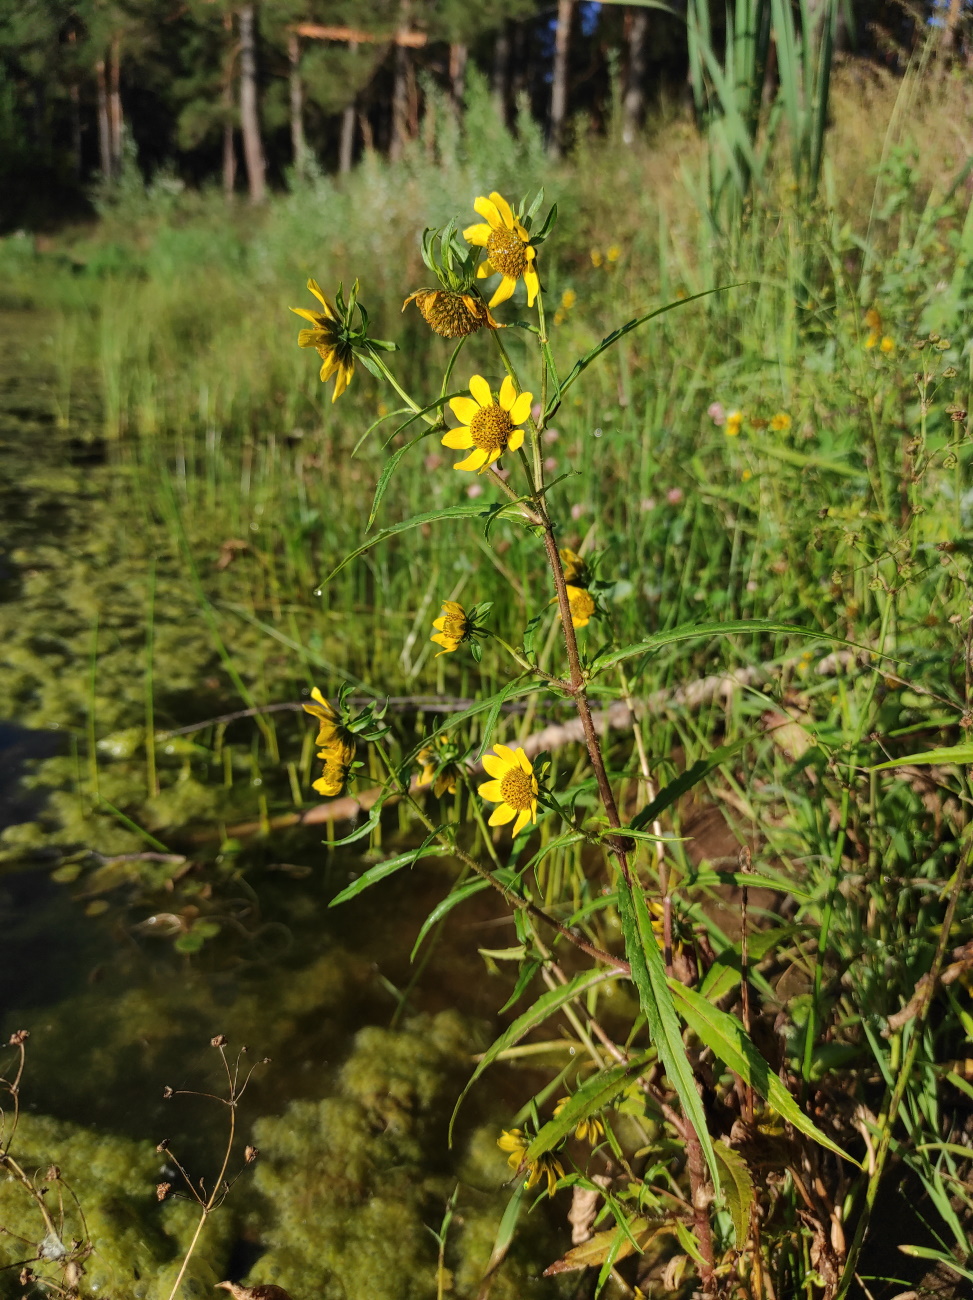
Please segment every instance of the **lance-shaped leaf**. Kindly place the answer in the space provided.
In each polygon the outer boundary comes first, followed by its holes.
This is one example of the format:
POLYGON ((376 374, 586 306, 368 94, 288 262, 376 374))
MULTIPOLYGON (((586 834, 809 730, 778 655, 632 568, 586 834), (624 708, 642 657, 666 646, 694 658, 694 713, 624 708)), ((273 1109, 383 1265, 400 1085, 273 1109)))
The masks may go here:
POLYGON ((728 1208, 734 1226, 735 1248, 741 1251, 746 1243, 750 1226, 751 1210, 754 1200, 754 1184, 748 1167, 741 1153, 719 1141, 714 1144, 714 1149, 724 1175, 722 1180, 728 1208))
POLYGON ((801 1111, 791 1094, 761 1055, 736 1017, 715 1007, 698 992, 670 979, 669 983, 680 1014, 705 1045, 746 1083, 750 1085, 787 1122, 821 1145, 854 1164, 859 1164, 827 1136, 801 1111))
POLYGON ((650 1223, 646 1218, 639 1216, 628 1223, 629 1234, 625 1233, 618 1227, 594 1234, 589 1240, 569 1250, 564 1257, 548 1267, 542 1275, 547 1276, 603 1265, 613 1252, 615 1262, 632 1254, 636 1249, 644 1251, 653 1238, 663 1234, 672 1234, 674 1230, 671 1224, 650 1223))
POLYGON ((605 1109, 617 1096, 628 1088, 656 1055, 655 1048, 650 1052, 643 1053, 627 1064, 620 1064, 598 1073, 578 1089, 559 1113, 543 1125, 526 1150, 524 1160, 529 1164, 557 1146, 583 1121, 605 1109))
POLYGON ((440 846, 429 842, 446 828, 440 826, 420 847, 381 862, 370 868, 338 894, 330 902, 328 907, 333 907, 348 901, 373 885, 378 883, 406 867, 410 867, 423 856, 441 855, 450 851, 440 846))
POLYGON ((720 1190, 719 1171, 700 1098, 682 1040, 681 1029, 645 898, 640 888, 631 889, 620 879, 618 885, 618 910, 633 981, 637 988, 641 1007, 647 1021, 650 1035, 665 1069, 668 1080, 679 1096, 684 1118, 694 1129, 707 1162, 715 1189, 720 1190))
POLYGON ((328 575, 323 581, 322 585, 326 585, 353 560, 377 544, 395 535, 426 524, 447 519, 470 518, 488 519, 500 507, 467 505, 456 505, 413 516, 381 530, 344 558, 328 575))
POLYGON ((698 760, 692 764, 686 770, 660 790, 656 798, 632 819, 629 829, 638 830, 650 823, 681 796, 705 778, 708 773, 739 752, 749 741, 750 737, 745 737, 733 743, 719 747, 704 758, 698 760))
POLYGON ((869 770, 876 771, 908 765, 956 764, 960 765, 973 764, 973 743, 968 742, 958 745, 939 748, 894 759, 875 766, 869 770))

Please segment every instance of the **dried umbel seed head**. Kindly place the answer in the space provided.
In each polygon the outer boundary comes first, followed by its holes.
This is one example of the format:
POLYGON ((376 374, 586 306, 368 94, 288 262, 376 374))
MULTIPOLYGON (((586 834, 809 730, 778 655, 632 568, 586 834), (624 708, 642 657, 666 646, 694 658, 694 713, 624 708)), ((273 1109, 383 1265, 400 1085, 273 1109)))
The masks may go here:
POLYGON ((163 1139, 157 1144, 156 1151, 160 1153, 168 1152, 169 1148, 169 1139, 163 1139))
POLYGON ((487 306, 477 295, 443 289, 418 290, 404 301, 402 311, 411 302, 415 302, 423 318, 436 333, 445 338, 465 337, 485 327, 494 329, 498 327, 487 306))
POLYGON ((168 1182, 159 1182, 156 1187, 156 1192, 157 1200, 161 1202, 165 1200, 171 1190, 172 1184, 168 1182))
POLYGON ((35 1275, 33 1271, 30 1267, 26 1266, 21 1271, 19 1278, 21 1286, 25 1288, 29 1286, 33 1283, 35 1275))
POLYGON ((172 1098, 174 1094, 174 1090, 169 1086, 165 1086, 163 1090, 163 1099, 168 1100, 172 1098))
POLYGON ((24 1044, 31 1034, 26 1030, 20 1030, 11 1034, 8 1041, 8 1045, 13 1046, 20 1046, 24 1044))
POLYGON ((210 1039, 210 1045, 215 1048, 222 1048, 226 1046, 228 1041, 225 1035, 219 1034, 210 1039))

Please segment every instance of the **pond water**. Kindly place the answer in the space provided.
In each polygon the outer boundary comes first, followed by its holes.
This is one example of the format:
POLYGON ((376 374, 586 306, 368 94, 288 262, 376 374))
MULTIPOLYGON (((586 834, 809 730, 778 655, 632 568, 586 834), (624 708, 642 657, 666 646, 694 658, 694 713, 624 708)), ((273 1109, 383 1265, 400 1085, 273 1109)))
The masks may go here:
MULTIPOLYGON (((436 1285, 435 1229, 456 1186, 462 1211, 446 1252, 462 1294, 474 1294, 511 1189, 495 1140, 499 1123, 509 1123, 504 1070, 466 1104, 452 1151, 444 1138, 449 1112, 508 992, 503 978, 487 974, 477 948, 512 943, 512 929, 493 899, 482 894, 457 909, 414 966, 409 952, 422 921, 456 878, 450 863, 405 872, 334 911, 328 900, 377 857, 408 844, 409 828, 388 830, 380 849, 328 850, 319 827, 232 839, 225 815, 209 818, 196 789, 195 816, 165 822, 160 801, 150 831, 127 816, 124 792, 145 779, 144 762, 117 739, 137 717, 112 682, 144 679, 144 625, 134 623, 123 594, 92 611, 93 636, 77 614, 114 566, 134 583, 144 558, 128 503, 137 493, 130 460, 102 439, 93 385, 76 381, 66 418, 53 343, 40 316, 19 311, 0 318, 0 620, 4 634, 0 696, 0 919, 0 1043, 20 1029, 30 1031, 14 1146, 26 1167, 60 1166, 86 1214, 85 1230, 68 1200, 62 1236, 91 1238, 82 1291, 164 1300, 194 1223, 188 1199, 156 1199, 155 1183, 177 1181, 162 1138, 197 1180, 212 1178, 226 1139, 226 1106, 196 1096, 165 1099, 163 1090, 226 1093, 215 1035, 226 1035, 231 1064, 244 1043, 258 1066, 240 1108, 241 1142, 253 1136, 262 1153, 213 1217, 184 1283, 185 1294, 204 1294, 221 1275, 278 1282, 300 1296, 427 1297, 436 1285), (133 762, 91 768, 89 739, 110 729, 106 755, 133 762)), ((540 1213, 493 1295, 556 1294, 530 1255, 531 1238, 543 1264, 556 1248, 540 1213)), ((0 1186, 0 1225, 33 1242, 42 1237, 32 1204, 10 1180, 0 1186)), ((167 702, 166 726, 187 726, 221 711, 188 689, 167 702)), ((254 728, 250 721, 221 737, 216 767, 231 783, 254 728)), ((178 754, 182 793, 201 784, 213 754, 191 740, 178 754)), ((0 1234, 0 1295, 20 1294, 12 1264, 30 1253, 0 1234)), ((248 782, 237 812, 260 817, 261 777, 248 782)), ((10 1077, 17 1053, 9 1049, 0 1072, 10 1077)), ((150 562, 166 573, 158 546, 150 562)))

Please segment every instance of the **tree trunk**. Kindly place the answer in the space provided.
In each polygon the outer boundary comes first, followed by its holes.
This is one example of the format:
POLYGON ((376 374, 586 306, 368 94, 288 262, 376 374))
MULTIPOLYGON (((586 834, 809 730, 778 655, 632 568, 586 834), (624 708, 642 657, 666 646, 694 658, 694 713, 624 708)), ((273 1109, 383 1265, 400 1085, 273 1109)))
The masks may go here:
POLYGON ((628 58, 624 93, 622 105, 623 131, 623 142, 630 146, 634 141, 644 116, 645 106, 645 84, 647 68, 647 41, 649 18, 647 10, 643 8, 627 13, 628 39, 628 58))
POLYGON ((100 171, 103 181, 111 183, 113 179, 111 137, 106 67, 104 59, 99 59, 96 64, 97 108, 100 171))
POLYGON ((240 122, 250 198, 252 203, 261 203, 266 197, 266 167, 259 121, 256 70, 255 27, 255 4, 249 3, 242 6, 239 12, 240 36, 240 122))
POLYGON ((506 120, 509 89, 509 79, 511 47, 510 23, 504 23, 499 30, 495 42, 491 89, 502 117, 506 120))
POLYGON ((354 102, 344 109, 342 116, 339 150, 339 171, 344 174, 350 172, 353 164, 356 118, 356 106, 354 102))
POLYGON ((449 51, 449 76, 452 100, 457 109, 462 106, 465 88, 465 76, 468 57, 468 48, 465 44, 451 43, 449 51))
POLYGON ((553 157, 559 157, 563 147, 564 128, 567 112, 567 85, 571 22, 573 14, 573 0, 558 0, 550 109, 549 150, 553 157))
POLYGON ((121 173, 123 142, 123 118, 120 91, 120 38, 116 35, 112 41, 109 66, 109 117, 110 143, 112 162, 112 176, 117 179, 121 173))
POLYGON ((297 33, 290 33, 288 39, 290 118, 292 156, 296 174, 302 180, 306 172, 307 150, 303 119, 303 84, 300 71, 300 48, 297 33))
POLYGON ((389 156, 392 161, 398 161, 402 156, 408 131, 409 99, 409 57, 407 49, 404 45, 396 44, 394 55, 394 77, 392 95, 392 117, 389 156))
POLYGON ((957 34, 963 6, 962 0, 949 0, 949 8, 945 17, 942 41, 943 51, 950 52, 954 49, 957 42, 957 34))
POLYGON ((228 11, 223 18, 224 29, 227 34, 227 50, 221 98, 224 114, 223 137, 222 182, 224 197, 227 202, 231 202, 235 191, 237 162, 236 157, 233 95, 234 77, 234 67, 238 50, 232 41, 233 25, 233 15, 228 11))

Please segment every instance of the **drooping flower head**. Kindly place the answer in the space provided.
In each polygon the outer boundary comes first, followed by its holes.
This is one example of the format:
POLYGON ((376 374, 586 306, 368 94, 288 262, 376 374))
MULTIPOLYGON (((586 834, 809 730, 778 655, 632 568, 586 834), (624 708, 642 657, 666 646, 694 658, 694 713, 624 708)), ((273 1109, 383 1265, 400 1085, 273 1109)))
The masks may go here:
MULTIPOLYGON (((593 1145, 604 1133, 604 1124, 592 1115, 578 1122, 575 1129, 575 1136, 578 1140, 589 1142, 593 1145)), ((554 1109, 554 1117, 558 1116, 563 1109, 569 1104, 570 1097, 564 1097, 559 1100, 554 1109)))
MULTIPOLYGON (((558 1179, 564 1176, 564 1170, 559 1160, 550 1152, 542 1154, 537 1160, 526 1164, 527 1177, 525 1185, 529 1191, 542 1180, 546 1180, 548 1196, 553 1196, 558 1179)), ((497 1144, 502 1150, 508 1152, 508 1165, 518 1173, 524 1166, 524 1155, 529 1145, 521 1129, 502 1130, 497 1144)))
POLYGON ((433 791, 437 798, 447 793, 454 794, 463 768, 463 752, 453 739, 446 735, 441 735, 430 745, 424 746, 417 755, 417 760, 421 767, 421 771, 416 783, 418 787, 433 784, 433 791))
POLYGON ((495 752, 486 754, 483 758, 484 769, 492 779, 478 786, 478 794, 486 800, 498 804, 489 818, 489 825, 496 826, 513 822, 512 832, 515 837, 530 822, 537 822, 538 783, 531 763, 521 746, 514 750, 498 743, 494 748, 495 752))
POLYGON ((591 577, 591 572, 585 559, 570 548, 559 549, 559 554, 563 565, 565 582, 576 587, 588 587, 591 577))
POLYGON ((344 761, 340 753, 334 750, 329 749, 318 752, 318 758, 323 760, 324 765, 321 777, 312 783, 312 788, 324 797, 334 797, 340 794, 347 781, 352 763, 344 761))
POLYGON ((476 260, 472 251, 461 246, 455 237, 455 220, 441 230, 426 229, 422 242, 422 255, 426 266, 435 274, 440 287, 415 291, 404 300, 402 311, 414 300, 424 319, 436 333, 445 338, 465 337, 485 327, 495 329, 499 327, 475 286, 476 260))
POLYGON ((368 316, 358 302, 359 285, 357 279, 346 304, 341 286, 336 295, 333 309, 314 279, 309 279, 306 286, 321 304, 321 312, 300 308, 290 308, 294 313, 311 322, 314 328, 300 330, 297 344, 303 348, 315 348, 322 360, 320 378, 323 383, 335 376, 332 403, 345 391, 354 374, 356 355, 366 368, 378 374, 369 353, 374 350, 394 351, 396 344, 369 338, 367 332, 368 316), (359 328, 352 326, 356 309, 360 319, 359 328))
POLYGON ((353 734, 343 723, 339 715, 316 686, 311 691, 311 703, 303 702, 303 709, 319 720, 319 731, 314 743, 324 752, 332 752, 344 762, 350 764, 354 758, 356 751, 356 742, 353 734))
POLYGON ((487 197, 479 196, 474 203, 474 210, 484 219, 484 223, 472 225, 463 231, 464 237, 473 245, 485 248, 487 256, 476 271, 480 279, 498 272, 502 278, 489 303, 490 308, 509 299, 514 292, 519 279, 523 279, 528 294, 528 306, 532 306, 539 290, 539 280, 536 269, 536 249, 527 228, 512 210, 508 202, 495 190, 487 197))
POLYGON ((460 426, 447 432, 442 439, 442 445, 455 450, 472 449, 469 456, 453 465, 456 470, 482 471, 499 459, 507 450, 516 451, 524 442, 524 430, 520 427, 530 414, 532 394, 525 391, 518 396, 509 375, 503 379, 498 398, 494 396, 486 379, 476 374, 470 379, 470 397, 454 397, 449 403, 451 411, 461 422, 460 426))
POLYGON ((353 770, 361 766, 356 760, 358 741, 378 740, 389 731, 383 720, 387 705, 371 702, 357 712, 350 710, 348 699, 352 687, 345 683, 338 693, 338 709, 334 708, 317 687, 312 689, 310 703, 303 703, 302 708, 318 720, 319 728, 315 743, 319 746, 317 756, 324 764, 321 777, 312 783, 312 788, 325 797, 334 797, 340 793, 353 770))
POLYGON ((583 587, 568 585, 566 587, 573 628, 578 629, 587 626, 591 618, 596 612, 595 602, 590 593, 583 587))

